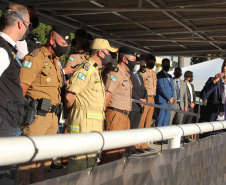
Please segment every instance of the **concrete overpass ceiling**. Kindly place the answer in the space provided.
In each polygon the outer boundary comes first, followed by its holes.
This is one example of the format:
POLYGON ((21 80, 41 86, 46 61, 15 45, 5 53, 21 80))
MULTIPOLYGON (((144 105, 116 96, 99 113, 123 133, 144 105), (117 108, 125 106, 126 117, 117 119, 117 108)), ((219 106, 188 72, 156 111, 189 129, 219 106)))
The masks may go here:
POLYGON ((126 45, 134 48, 141 53, 152 53, 158 55, 182 55, 191 56, 195 55, 220 54, 224 53, 226 49, 226 16, 224 13, 226 10, 226 0, 166 0, 47 0, 16 0, 12 1, 6 0, 0 0, 0 9, 4 10, 7 4, 11 2, 34 6, 37 11, 41 21, 49 25, 62 24, 70 28, 72 32, 79 28, 83 28, 96 37, 103 37, 110 40, 114 46, 119 46, 126 45))

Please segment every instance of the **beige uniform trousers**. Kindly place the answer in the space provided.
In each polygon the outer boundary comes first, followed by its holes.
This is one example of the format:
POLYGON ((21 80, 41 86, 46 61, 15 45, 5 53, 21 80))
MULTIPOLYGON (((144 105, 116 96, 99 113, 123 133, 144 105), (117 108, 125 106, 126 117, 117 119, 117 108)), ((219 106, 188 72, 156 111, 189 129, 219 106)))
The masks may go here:
MULTIPOLYGON (((22 165, 18 168, 16 176, 16 185, 25 185, 45 180, 45 175, 51 165, 52 159, 47 160, 31 162, 30 164, 24 166, 22 165)), ((23 130, 23 134, 27 136, 51 135, 57 134, 58 126, 58 117, 54 114, 56 113, 47 113, 47 115, 45 116, 38 116, 31 125, 22 125, 21 128, 23 130)))
MULTIPOLYGON (((73 108, 71 111, 70 116, 71 116, 68 120, 67 127, 68 133, 85 133, 95 131, 99 131, 99 132, 103 131, 103 119, 88 119, 87 116, 88 115, 86 110, 79 108, 73 108), (73 124, 70 123, 73 121, 73 124)), ((84 155, 76 155, 68 157, 67 173, 73 173, 79 171, 84 170, 93 166, 95 163, 94 157, 97 153, 91 153, 84 155)), ((96 113, 102 115, 102 113, 97 111, 96 113)))
MULTIPOLYGON (((130 129, 130 121, 128 115, 126 115, 124 114, 113 110, 107 109, 105 113, 106 113, 106 131, 121 130, 125 130, 130 129)), ((125 150, 125 148, 119 148, 121 149, 117 149, 111 150, 103 151, 101 160, 100 164, 103 164, 117 160, 122 158, 125 150)))
MULTIPOLYGON (((142 114, 139 126, 139 128, 146 128, 150 127, 154 111, 154 107, 145 105, 143 114, 142 114)), ((139 149, 143 149, 148 148, 148 144, 146 143, 142 143, 144 144, 136 145, 135 144, 135 148, 137 149, 141 148, 139 149)), ((155 102, 153 97, 148 97, 148 103, 150 103, 154 104, 155 102)))

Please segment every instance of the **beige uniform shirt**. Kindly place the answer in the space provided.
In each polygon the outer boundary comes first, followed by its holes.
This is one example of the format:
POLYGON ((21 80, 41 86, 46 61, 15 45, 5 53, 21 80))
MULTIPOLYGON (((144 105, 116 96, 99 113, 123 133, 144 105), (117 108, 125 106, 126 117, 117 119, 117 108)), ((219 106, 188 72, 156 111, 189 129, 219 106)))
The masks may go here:
POLYGON ((80 64, 86 60, 85 55, 86 54, 74 54, 70 55, 70 56, 67 61, 66 66, 74 66, 78 64, 80 64))
POLYGON ((103 82, 100 75, 101 69, 101 67, 96 64, 94 60, 91 57, 88 61, 83 63, 75 72, 71 78, 68 85, 67 86, 66 90, 68 91, 76 94, 76 98, 75 103, 72 108, 71 115, 75 118, 72 122, 76 122, 75 119, 77 119, 79 115, 75 115, 80 113, 75 111, 75 109, 83 109, 86 115, 86 118, 103 120, 104 118, 105 100, 105 90, 103 82))
POLYGON ((105 86, 105 90, 111 92, 112 94, 112 96, 108 106, 122 110, 129 111, 131 111, 132 105, 131 96, 132 98, 132 86, 133 88, 132 82, 131 82, 129 73, 127 71, 125 72, 122 67, 118 64, 117 67, 119 68, 118 72, 116 72, 112 71, 105 76, 104 81, 105 86))
POLYGON ((63 80, 62 76, 61 65, 59 61, 58 57, 52 58, 47 49, 44 45, 40 49, 36 49, 24 58, 22 62, 23 66, 20 71, 20 79, 21 83, 27 84, 29 87, 27 91, 26 95, 30 96, 34 99, 39 99, 43 98, 50 99, 51 101, 51 105, 56 105, 60 103, 61 99, 60 92, 61 92, 62 80, 63 80))
POLYGON ((154 95, 155 97, 156 93, 156 89, 157 81, 156 73, 151 69, 146 68, 146 70, 143 74, 142 71, 140 74, 142 75, 144 83, 144 85, 147 90, 148 95, 154 95))

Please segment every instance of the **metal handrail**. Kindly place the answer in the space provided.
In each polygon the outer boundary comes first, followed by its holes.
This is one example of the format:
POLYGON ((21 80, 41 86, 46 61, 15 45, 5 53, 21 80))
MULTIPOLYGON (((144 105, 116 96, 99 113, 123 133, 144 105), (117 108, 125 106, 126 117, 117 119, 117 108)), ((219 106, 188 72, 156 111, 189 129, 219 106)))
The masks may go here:
POLYGON ((189 115, 196 117, 196 120, 200 119, 199 118, 199 114, 191 112, 181 110, 173 108, 163 106, 156 104, 154 104, 138 100, 132 99, 132 102, 146 105, 158 108, 167 110, 172 111, 173 111, 184 114, 189 115))
POLYGON ((168 148, 180 148, 180 140, 181 136, 185 136, 195 134, 203 133, 212 131, 223 130, 226 126, 226 121, 216 121, 211 123, 187 124, 178 126, 176 125, 154 128, 133 129, 129 130, 111 131, 105 131, 100 134, 96 132, 87 133, 71 134, 60 134, 54 135, 36 136, 32 136, 29 138, 24 136, 18 137, 6 137, 0 138, 0 145, 1 149, 0 156, 0 166, 27 162, 33 159, 33 161, 48 159, 55 157, 64 156, 77 155, 87 153, 92 153, 101 150, 101 149, 106 150, 125 147, 142 143, 152 142, 156 141, 169 139, 168 148))

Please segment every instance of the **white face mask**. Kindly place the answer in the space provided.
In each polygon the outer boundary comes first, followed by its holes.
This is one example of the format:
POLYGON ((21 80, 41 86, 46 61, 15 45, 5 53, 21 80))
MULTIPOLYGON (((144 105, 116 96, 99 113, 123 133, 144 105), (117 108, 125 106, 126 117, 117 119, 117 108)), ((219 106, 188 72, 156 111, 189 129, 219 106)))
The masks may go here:
POLYGON ((134 70, 135 72, 139 71, 140 67, 141 66, 137 64, 134 66, 134 70))

